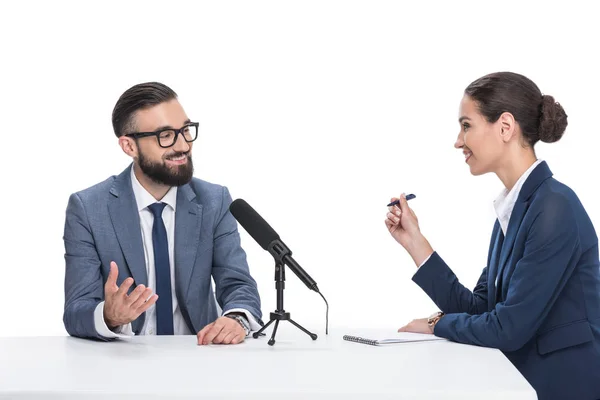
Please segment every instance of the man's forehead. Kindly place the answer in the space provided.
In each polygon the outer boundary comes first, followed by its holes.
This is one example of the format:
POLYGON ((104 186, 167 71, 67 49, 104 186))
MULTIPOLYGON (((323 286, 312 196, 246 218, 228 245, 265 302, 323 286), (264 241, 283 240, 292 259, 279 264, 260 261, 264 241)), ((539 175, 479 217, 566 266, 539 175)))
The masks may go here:
POLYGON ((139 110, 134 115, 134 122, 138 131, 153 131, 163 127, 179 128, 189 120, 183 108, 177 99, 172 100, 139 110))

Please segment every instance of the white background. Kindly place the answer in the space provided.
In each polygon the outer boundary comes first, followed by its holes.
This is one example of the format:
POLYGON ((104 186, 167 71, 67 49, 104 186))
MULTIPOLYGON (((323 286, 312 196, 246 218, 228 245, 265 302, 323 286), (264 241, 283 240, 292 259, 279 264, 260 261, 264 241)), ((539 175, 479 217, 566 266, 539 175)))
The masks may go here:
MULTIPOLYGON (((111 110, 122 92, 136 83, 157 80, 174 88, 190 118, 201 123, 201 135, 194 147, 195 177, 228 186, 234 198, 245 198, 279 233, 304 268, 314 277, 330 302, 332 326, 397 328, 414 317, 425 317, 436 308, 411 280, 415 267, 407 254, 388 234, 383 222, 389 197, 404 192, 417 194, 411 205, 419 216, 422 231, 467 287, 473 287, 485 263, 494 216, 492 201, 503 187, 495 176, 473 177, 453 144, 458 131, 457 112, 464 88, 475 79, 490 72, 508 70, 524 74, 562 103, 569 116, 569 128, 560 143, 536 146, 538 156, 548 161, 555 177, 575 189, 596 225, 600 225, 598 95, 600 91, 597 13, 584 3, 510 2, 494 5, 479 2, 305 1, 247 1, 171 2, 3 2, 0 8, 0 105, 2 157, 0 268, 0 336, 66 334, 62 323, 64 266, 63 227, 68 196, 122 171, 130 161, 118 146, 111 125, 111 110)), ((295 319, 310 329, 321 330, 325 321, 323 301, 289 273, 285 305, 295 319)), ((258 283, 266 316, 275 306, 272 259, 241 229, 252 273, 258 283)))

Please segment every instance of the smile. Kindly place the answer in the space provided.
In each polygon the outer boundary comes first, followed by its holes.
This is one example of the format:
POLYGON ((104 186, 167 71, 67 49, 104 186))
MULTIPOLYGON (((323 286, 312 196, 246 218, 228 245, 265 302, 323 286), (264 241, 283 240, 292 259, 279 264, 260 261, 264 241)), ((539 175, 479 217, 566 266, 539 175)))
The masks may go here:
POLYGON ((187 161, 187 155, 180 155, 180 156, 169 158, 168 157, 167 161, 175 164, 185 164, 187 161))

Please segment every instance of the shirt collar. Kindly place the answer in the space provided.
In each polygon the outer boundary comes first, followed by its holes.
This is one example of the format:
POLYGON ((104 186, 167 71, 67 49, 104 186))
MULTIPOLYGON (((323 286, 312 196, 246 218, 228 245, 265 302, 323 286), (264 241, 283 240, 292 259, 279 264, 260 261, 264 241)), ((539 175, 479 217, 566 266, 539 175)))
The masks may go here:
POLYGON ((517 199, 523 185, 531 173, 543 160, 537 160, 521 176, 509 192, 505 187, 494 201, 494 207, 503 231, 506 236, 508 224, 517 199))
MULTIPOLYGON (((134 196, 136 200, 137 207, 139 212, 146 208, 150 205, 156 203, 157 201, 141 184, 136 177, 134 172, 134 168, 132 166, 131 171, 131 179, 134 196)), ((177 187, 173 185, 165 195, 160 201, 161 202, 165 203, 169 206, 175 211, 176 209, 177 187)))

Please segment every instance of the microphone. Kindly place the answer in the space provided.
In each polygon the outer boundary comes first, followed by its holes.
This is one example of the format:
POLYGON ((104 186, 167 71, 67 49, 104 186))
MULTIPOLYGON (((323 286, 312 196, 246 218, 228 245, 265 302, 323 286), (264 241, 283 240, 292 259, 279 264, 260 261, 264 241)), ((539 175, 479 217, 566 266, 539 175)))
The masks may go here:
POLYGON ((243 199, 237 199, 230 204, 229 210, 234 217, 248 233, 263 249, 268 251, 273 256, 277 262, 287 265, 309 289, 320 293, 316 283, 294 259, 291 251, 280 238, 273 228, 243 199))

